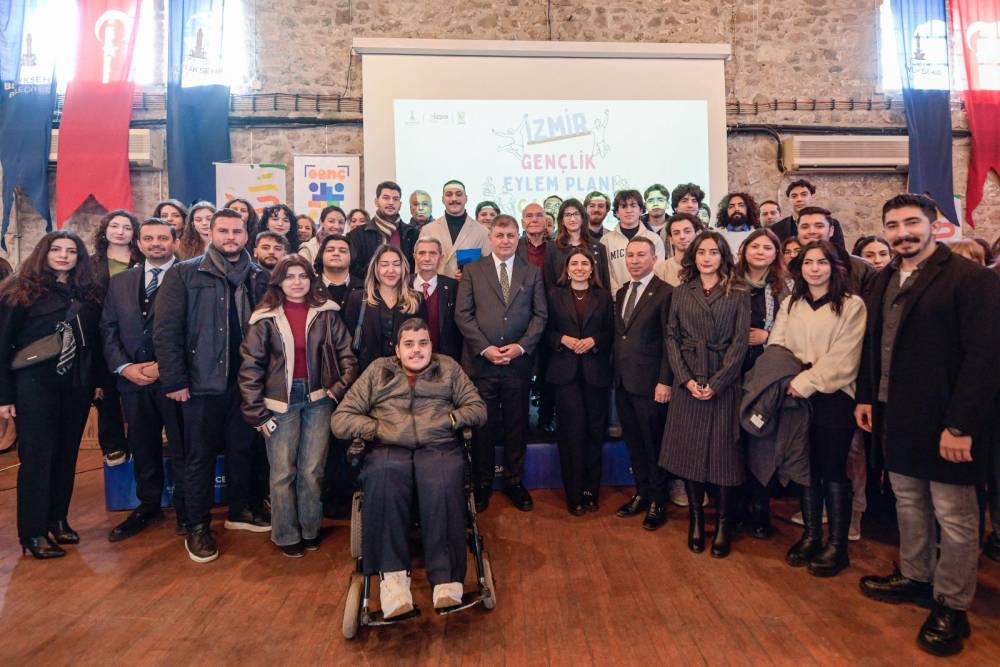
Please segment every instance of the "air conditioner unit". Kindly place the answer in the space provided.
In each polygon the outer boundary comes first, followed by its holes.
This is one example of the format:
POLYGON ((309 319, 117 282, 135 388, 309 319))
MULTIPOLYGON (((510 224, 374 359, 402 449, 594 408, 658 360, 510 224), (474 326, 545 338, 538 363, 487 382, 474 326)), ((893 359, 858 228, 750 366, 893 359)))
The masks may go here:
POLYGON ((847 173, 908 172, 908 136, 842 135, 838 136, 816 135, 793 135, 783 139, 784 164, 788 170, 794 172, 836 172, 847 173))
MULTIPOLYGON (((128 141, 128 157, 130 166, 141 169, 163 168, 154 159, 153 139, 151 129, 130 129, 128 141)), ((52 130, 49 162, 54 164, 57 160, 59 141, 59 129, 52 130)))

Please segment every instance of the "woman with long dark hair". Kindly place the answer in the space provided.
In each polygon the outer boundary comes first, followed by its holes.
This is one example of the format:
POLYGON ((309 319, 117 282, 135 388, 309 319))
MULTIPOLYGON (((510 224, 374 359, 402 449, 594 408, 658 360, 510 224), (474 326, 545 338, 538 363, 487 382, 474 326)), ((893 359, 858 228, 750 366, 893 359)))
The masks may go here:
POLYGON ((246 199, 240 198, 235 198, 226 202, 223 208, 228 208, 237 211, 245 223, 248 233, 249 245, 253 247, 259 228, 259 219, 255 209, 246 199))
POLYGON ((204 255, 210 242, 211 226, 212 215, 217 211, 214 205, 206 201, 196 202, 191 208, 183 232, 180 237, 178 248, 178 256, 181 261, 204 255))
POLYGON ((794 567, 807 566, 814 576, 834 576, 848 566, 848 533, 851 516, 851 484, 847 475, 847 460, 854 432, 855 382, 859 367, 867 314, 864 301, 853 293, 849 271, 836 248, 828 241, 816 241, 806 245, 790 266, 794 281, 793 293, 783 301, 771 335, 770 344, 785 347, 807 367, 790 382, 788 394, 809 400, 812 410, 809 433, 810 484, 802 489, 803 537, 787 552, 786 561, 794 567), (824 504, 828 515, 830 540, 823 546, 822 519, 824 504))
POLYGON ((706 483, 718 489, 716 530, 711 549, 712 557, 727 557, 731 547, 734 489, 744 482, 745 472, 739 422, 740 381, 742 365, 747 349, 750 324, 750 294, 735 275, 735 264, 726 239, 717 231, 704 231, 690 244, 682 260, 681 285, 673 290, 666 340, 667 351, 674 376, 670 407, 660 457, 660 465, 685 481, 689 510, 688 548, 697 553, 704 549, 704 512, 702 503, 706 483))
POLYGON ((279 204, 265 208, 262 214, 260 223, 261 231, 266 229, 284 236, 288 239, 291 253, 297 253, 300 245, 300 241, 296 221, 296 215, 291 208, 283 204, 279 204))
POLYGON ((890 245, 884 238, 874 235, 868 235, 858 239, 853 248, 852 254, 868 261, 878 272, 884 268, 892 261, 894 254, 890 245))
POLYGON ((364 371, 372 361, 380 357, 393 356, 399 328, 404 321, 413 317, 418 317, 426 321, 426 308, 420 294, 412 289, 412 280, 409 264, 398 248, 387 244, 378 247, 368 267, 363 290, 354 290, 349 293, 344 319, 352 336, 354 350, 358 358, 359 373, 364 371))
MULTIPOLYGON (((785 296, 789 295, 789 283, 786 278, 779 251, 780 243, 772 231, 765 227, 751 232, 740 246, 736 267, 736 276, 749 288, 751 313, 748 350, 741 370, 745 374, 763 352, 776 317, 778 308, 785 296)), ((744 491, 749 501, 749 508, 743 507, 742 501, 738 513, 748 511, 752 536, 759 539, 767 538, 771 534, 770 515, 770 500, 767 488, 760 484, 753 475, 748 475, 744 491)))
POLYGON ((367 225, 370 221, 370 216, 367 211, 361 208, 357 208, 350 211, 347 217, 349 227, 345 234, 356 229, 367 225))
POLYGON ((270 464, 271 538, 287 557, 301 557, 306 549, 317 550, 322 516, 321 488, 330 435, 330 418, 336 401, 340 400, 357 375, 357 361, 351 349, 351 338, 338 313, 340 307, 323 295, 318 279, 307 259, 298 255, 288 255, 279 262, 272 273, 267 291, 249 321, 249 327, 241 347, 242 362, 239 383, 242 399, 241 409, 246 422, 263 434, 270 464))
POLYGON ((543 276, 547 288, 555 287, 564 270, 566 259, 573 248, 587 248, 597 261, 593 271, 603 286, 610 286, 607 247, 592 237, 589 227, 589 217, 583 204, 575 198, 565 200, 560 206, 557 217, 558 229, 553 243, 545 254, 545 263, 543 267, 543 276))
MULTIPOLYGON (((144 258, 138 247, 139 219, 132 213, 121 208, 109 212, 101 218, 93 240, 95 250, 91 262, 96 280, 102 291, 102 301, 111 277, 141 263, 144 258)), ((126 436, 122 406, 116 378, 104 364, 102 350, 98 347, 96 352, 100 358, 96 368, 98 386, 100 390, 95 402, 98 413, 98 440, 106 463, 112 467, 125 463, 127 456, 126 436)))
POLYGON ((67 521, 80 442, 94 395, 101 294, 83 241, 70 231, 56 231, 45 235, 13 276, 0 285, 0 418, 17 418, 20 464, 17 483, 17 526, 22 551, 42 560, 66 555, 58 544, 77 544, 80 538, 67 521))
POLYGON ((182 235, 188 215, 188 209, 179 201, 175 199, 167 199, 159 202, 154 209, 152 217, 162 219, 169 223, 176 231, 178 238, 182 235))
POLYGON ((550 352, 545 378, 554 387, 557 440, 568 511, 576 517, 598 509, 603 443, 607 427, 611 378, 610 350, 614 332, 613 307, 610 293, 604 288, 597 271, 598 262, 588 248, 580 246, 569 249, 555 285, 548 290, 549 317, 544 338, 550 352))

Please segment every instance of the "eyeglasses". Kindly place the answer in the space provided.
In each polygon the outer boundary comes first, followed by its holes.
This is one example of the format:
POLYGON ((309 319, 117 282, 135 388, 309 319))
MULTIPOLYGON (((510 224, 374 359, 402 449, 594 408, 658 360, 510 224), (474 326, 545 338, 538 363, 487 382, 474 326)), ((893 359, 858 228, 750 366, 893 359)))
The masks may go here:
POLYGON ((565 219, 567 218, 582 219, 582 214, 577 211, 568 212, 564 213, 563 218, 565 219))

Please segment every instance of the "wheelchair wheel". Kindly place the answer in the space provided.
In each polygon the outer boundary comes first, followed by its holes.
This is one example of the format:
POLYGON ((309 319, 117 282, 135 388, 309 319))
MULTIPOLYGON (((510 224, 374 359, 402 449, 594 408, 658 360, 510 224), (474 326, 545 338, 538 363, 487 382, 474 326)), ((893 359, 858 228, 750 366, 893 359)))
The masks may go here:
POLYGON ((361 503, 362 497, 360 492, 355 492, 352 498, 350 524, 350 545, 351 557, 355 559, 362 557, 362 526, 361 503))
POLYGON ((485 549, 482 554, 484 578, 484 591, 487 595, 483 600, 483 604, 486 609, 491 610, 496 606, 496 591, 491 562, 488 553, 485 549))
POLYGON ((351 579, 345 601, 342 625, 342 630, 343 636, 347 639, 353 639, 357 634, 359 627, 359 622, 363 580, 358 576, 352 576, 351 579))

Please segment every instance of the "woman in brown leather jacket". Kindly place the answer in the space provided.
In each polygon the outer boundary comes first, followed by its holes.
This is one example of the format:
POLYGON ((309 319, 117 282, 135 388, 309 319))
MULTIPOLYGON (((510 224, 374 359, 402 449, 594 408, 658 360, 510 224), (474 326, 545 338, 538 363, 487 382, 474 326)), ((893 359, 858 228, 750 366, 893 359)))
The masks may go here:
POLYGON ((272 512, 272 540, 288 557, 301 557, 306 549, 317 550, 322 516, 321 489, 330 433, 329 423, 335 402, 339 401, 357 375, 357 361, 351 349, 351 338, 338 313, 338 304, 321 296, 319 281, 307 259, 298 255, 289 255, 279 262, 272 274, 267 292, 249 320, 249 328, 241 348, 242 362, 239 379, 243 414, 246 421, 264 435, 270 466, 270 492, 272 512))

